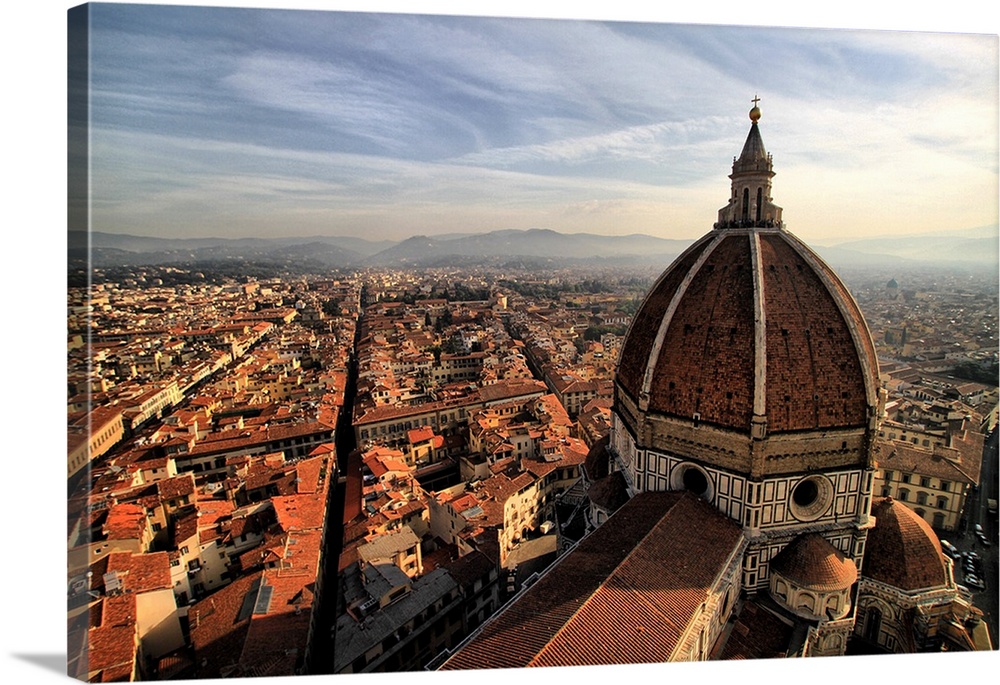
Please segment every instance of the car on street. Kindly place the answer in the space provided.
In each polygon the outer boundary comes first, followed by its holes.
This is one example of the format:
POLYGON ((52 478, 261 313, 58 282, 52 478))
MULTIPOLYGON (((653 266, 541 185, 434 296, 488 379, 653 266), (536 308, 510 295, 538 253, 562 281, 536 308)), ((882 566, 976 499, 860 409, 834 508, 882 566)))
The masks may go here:
POLYGON ((971 575, 967 575, 964 580, 964 584, 971 587, 981 590, 985 589, 985 584, 976 576, 971 575))
POLYGON ((955 559, 959 558, 960 554, 959 550, 947 540, 942 539, 940 542, 942 549, 950 556, 955 559))

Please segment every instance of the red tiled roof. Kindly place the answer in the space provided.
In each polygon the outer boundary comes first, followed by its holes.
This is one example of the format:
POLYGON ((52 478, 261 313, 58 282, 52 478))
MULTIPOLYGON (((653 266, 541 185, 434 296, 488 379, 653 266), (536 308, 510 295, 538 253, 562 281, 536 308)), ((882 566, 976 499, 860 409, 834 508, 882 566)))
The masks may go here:
POLYGON ((434 436, 433 428, 429 426, 412 429, 407 432, 407 436, 409 444, 413 445, 432 439, 434 436))
POLYGON ((296 486, 297 493, 302 494, 316 493, 320 487, 320 473, 327 461, 327 456, 318 456, 298 462, 295 466, 295 472, 297 481, 296 486))
POLYGON ((96 682, 106 682, 129 681, 136 666, 135 661, 137 650, 136 595, 129 593, 106 598, 101 601, 99 612, 92 612, 92 616, 97 615, 99 623, 88 631, 88 671, 100 671, 96 682))
MULTIPOLYGON (((107 556, 107 568, 105 572, 117 572, 123 577, 125 590, 132 593, 140 593, 153 590, 169 589, 173 587, 170 576, 169 555, 165 552, 158 552, 143 554, 137 554, 114 552, 107 556)), ((103 577, 98 584, 96 577, 92 580, 92 588, 97 589, 103 586, 103 577)))
POLYGON ((853 561, 847 558, 822 536, 816 533, 807 533, 797 537, 782 550, 771 562, 771 570, 798 585, 821 591, 848 589, 857 579, 858 571, 853 561))
POLYGON ((711 586, 743 538, 739 526, 688 492, 647 492, 633 498, 580 544, 443 665, 442 669, 493 668, 662 662, 669 659, 686 627, 708 595, 711 586))
POLYGON ((190 637, 197 663, 204 658, 206 665, 198 670, 199 677, 219 677, 221 668, 237 663, 250 622, 249 614, 238 621, 241 609, 248 594, 264 575, 261 571, 238 578, 192 606, 189 611, 190 637))
POLYGON ((104 527, 107 538, 111 540, 141 540, 146 529, 146 514, 144 508, 136 504, 118 504, 109 509, 104 527))
POLYGON ((193 473, 186 473, 167 479, 157 481, 156 486, 160 496, 164 500, 172 500, 187 495, 192 495, 195 490, 195 481, 193 473))
POLYGON ((783 658, 787 656, 787 650, 791 641, 793 630, 789 624, 757 604, 753 599, 745 603, 725 643, 720 659, 727 660, 771 658, 783 658))
POLYGON ((904 504, 889 498, 875 498, 872 503, 871 514, 876 518, 876 526, 868 533, 863 567, 865 577, 887 584, 905 591, 912 591, 946 586, 949 581, 941 546, 936 534, 927 522, 904 504))
POLYGON ((769 433, 816 429, 865 427, 878 378, 874 346, 861 312, 835 273, 794 236, 785 232, 715 231, 698 241, 664 272, 635 316, 621 350, 617 384, 636 401, 643 392, 648 361, 652 374, 649 389, 649 411, 690 420, 697 413, 704 422, 749 433, 755 404, 755 375, 765 372, 764 397, 769 433), (759 351, 755 310, 761 309, 765 328, 760 339, 764 349, 759 351), (656 358, 652 358, 661 322, 670 317, 656 358), (726 369, 726 383, 717 383, 718 369, 726 369))
POLYGON ((929 449, 898 440, 881 440, 876 443, 876 459, 879 466, 886 470, 910 472, 956 482, 978 485, 980 479, 984 436, 972 430, 962 430, 951 438, 952 447, 946 447, 936 444, 929 449))
POLYGON ((301 530, 312 528, 322 529, 326 508, 325 498, 320 494, 312 494, 310 495, 276 496, 271 499, 280 526, 284 531, 301 530))

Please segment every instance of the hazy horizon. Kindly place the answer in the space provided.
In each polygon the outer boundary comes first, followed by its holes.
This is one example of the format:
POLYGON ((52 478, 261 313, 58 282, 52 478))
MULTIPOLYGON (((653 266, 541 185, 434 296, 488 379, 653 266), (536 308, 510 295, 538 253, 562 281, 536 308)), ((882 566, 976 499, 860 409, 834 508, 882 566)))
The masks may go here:
MULTIPOLYGON (((320 238, 331 239, 342 238, 376 243, 387 242, 396 243, 419 237, 430 237, 447 240, 495 232, 514 231, 552 231, 567 236, 578 235, 599 236, 606 235, 614 237, 647 236, 669 240, 692 241, 699 237, 667 238, 637 231, 632 233, 610 234, 602 234, 585 231, 570 231, 533 227, 522 229, 493 229, 479 233, 466 231, 426 234, 415 233, 396 238, 377 239, 348 233, 282 234, 270 234, 258 236, 229 236, 205 235, 183 237, 179 236, 144 236, 131 233, 94 230, 94 234, 116 235, 125 237, 191 240, 234 240, 261 239, 307 240, 320 238)), ((819 237, 811 241, 813 244, 831 246, 846 244, 859 243, 904 237, 926 237, 987 238, 997 235, 998 224, 964 228, 932 229, 916 233, 889 233, 861 236, 842 237, 836 236, 819 237)))
POLYGON ((997 39, 989 35, 706 25, 214 7, 92 4, 91 85, 92 230, 141 236, 202 237, 346 236, 397 241, 411 236, 537 229, 605 235, 642 234, 689 241, 708 231, 729 195, 728 175, 747 135, 752 97, 760 97, 762 138, 775 163, 774 196, 792 233, 816 245, 873 236, 973 229, 997 223, 997 39))

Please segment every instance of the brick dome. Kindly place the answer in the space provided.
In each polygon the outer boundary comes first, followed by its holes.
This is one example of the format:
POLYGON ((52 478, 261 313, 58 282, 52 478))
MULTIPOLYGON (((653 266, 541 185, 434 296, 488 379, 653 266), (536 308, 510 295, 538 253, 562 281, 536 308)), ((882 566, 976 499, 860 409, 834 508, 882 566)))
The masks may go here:
POLYGON ((644 413, 763 437, 768 434, 839 429, 872 429, 878 413, 879 389, 876 353, 869 330, 854 299, 834 271, 803 242, 784 229, 780 209, 771 200, 772 157, 764 150, 756 118, 740 157, 734 160, 730 203, 721 209, 714 229, 694 243, 661 274, 635 315, 621 349, 616 380, 618 396, 627 398, 636 435, 644 413))
POLYGON ((749 433, 755 416, 766 419, 768 433, 867 426, 877 400, 877 370, 874 346, 860 310, 837 275, 801 241, 782 229, 716 229, 696 242, 661 275, 637 313, 621 349, 617 386, 645 411, 690 419, 749 433))
POLYGON ((872 502, 871 513, 877 522, 868 535, 864 563, 865 576, 905 591, 912 591, 947 586, 949 581, 946 565, 939 540, 930 525, 906 505, 889 498, 877 498, 872 502))
POLYGON ((785 547, 771 562, 771 572, 776 573, 800 587, 818 591, 832 591, 849 589, 857 579, 858 572, 854 562, 847 558, 829 542, 818 533, 808 533, 798 537, 785 547))

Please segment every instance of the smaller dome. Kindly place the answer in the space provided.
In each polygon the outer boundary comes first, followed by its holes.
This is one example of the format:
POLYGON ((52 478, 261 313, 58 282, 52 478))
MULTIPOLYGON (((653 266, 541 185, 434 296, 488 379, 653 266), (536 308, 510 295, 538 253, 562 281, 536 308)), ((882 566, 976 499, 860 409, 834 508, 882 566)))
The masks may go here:
POLYGON ((796 538, 779 553, 771 562, 771 571, 780 575, 790 582, 800 587, 820 591, 846 590, 857 580, 858 572, 854 562, 847 558, 822 536, 816 533, 807 533, 796 538))
POLYGON ((755 106, 749 111, 749 117, 753 122, 757 122, 761 117, 761 111, 759 107, 755 106))
POLYGON ((617 471, 591 484, 587 494, 592 504, 610 514, 616 511, 629 500, 628 488, 621 471, 617 471))
POLYGON ((610 467, 610 456, 608 452, 608 448, 610 444, 610 435, 607 435, 595 442, 589 451, 585 459, 584 466, 588 479, 592 482, 599 480, 607 476, 611 472, 610 467))
POLYGON ((887 497, 874 499, 870 514, 876 518, 875 527, 868 533, 864 562, 865 576, 905 591, 911 591, 948 586, 949 580, 946 565, 939 540, 930 525, 906 505, 887 497))

